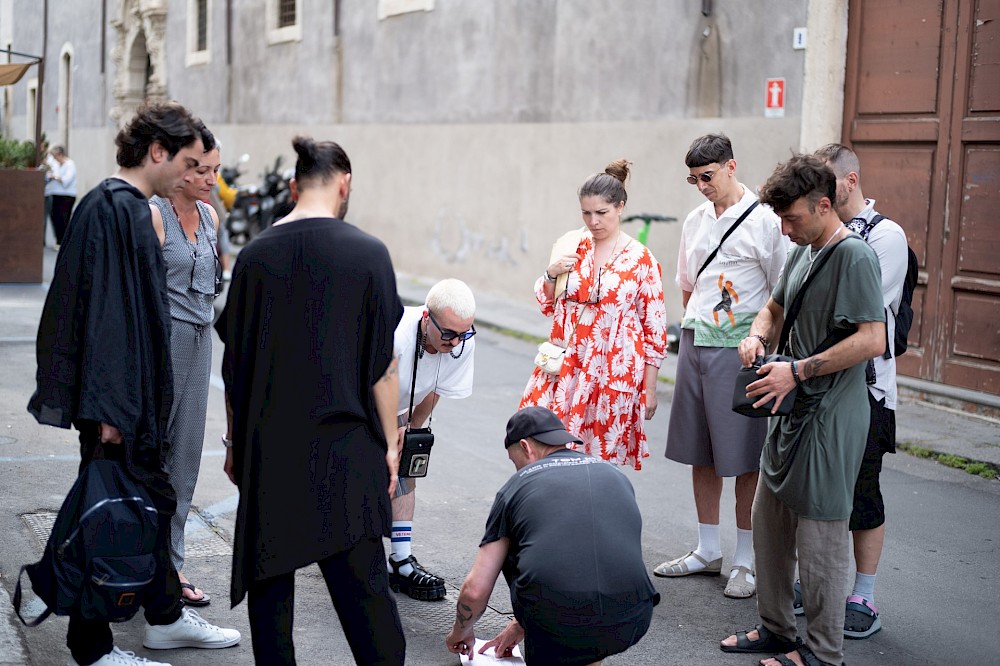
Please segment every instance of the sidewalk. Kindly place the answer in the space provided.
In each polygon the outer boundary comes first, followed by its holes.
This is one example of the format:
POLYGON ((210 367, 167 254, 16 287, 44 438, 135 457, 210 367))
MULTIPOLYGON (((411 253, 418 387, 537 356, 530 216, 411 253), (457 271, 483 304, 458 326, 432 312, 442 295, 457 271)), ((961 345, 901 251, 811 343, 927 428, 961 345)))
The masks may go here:
MULTIPOLYGON (((896 412, 897 441, 901 448, 922 449, 935 454, 958 456, 971 461, 984 462, 1000 469, 1000 420, 966 412, 957 407, 959 401, 969 393, 909 378, 900 378, 900 397, 896 412), (933 388, 955 406, 946 406, 919 399, 915 396, 927 395, 933 388)), ((476 320, 478 324, 538 340, 547 338, 551 320, 542 316, 536 307, 512 302, 487 293, 476 293, 477 309, 476 320)), ((402 273, 397 273, 397 288, 401 298, 406 304, 420 304, 434 281, 402 273)), ((676 355, 669 354, 660 368, 660 377, 667 380, 668 386, 661 385, 661 390, 670 393, 676 373, 676 355)))

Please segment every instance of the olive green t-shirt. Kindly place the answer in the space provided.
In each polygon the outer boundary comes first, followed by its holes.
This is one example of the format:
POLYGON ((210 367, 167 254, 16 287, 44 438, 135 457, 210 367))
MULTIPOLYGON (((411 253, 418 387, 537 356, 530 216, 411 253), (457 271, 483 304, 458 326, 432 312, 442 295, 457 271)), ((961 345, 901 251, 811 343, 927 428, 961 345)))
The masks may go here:
MULTIPOLYGON (((761 457, 761 473, 770 490, 801 517, 817 520, 844 520, 850 517, 854 487, 864 451, 870 416, 864 361, 852 367, 808 380, 799 388, 792 413, 786 417, 771 417, 766 441, 761 457)), ((817 273, 804 295, 801 309, 793 325, 789 341, 790 355, 798 359, 806 358, 836 329, 853 329, 859 323, 886 320, 882 303, 880 270, 876 254, 855 233, 826 250, 831 255, 823 266, 819 267, 820 255, 815 258, 817 273)), ((771 295, 784 309, 790 306, 809 271, 811 247, 794 247, 789 254, 783 273, 771 295)))

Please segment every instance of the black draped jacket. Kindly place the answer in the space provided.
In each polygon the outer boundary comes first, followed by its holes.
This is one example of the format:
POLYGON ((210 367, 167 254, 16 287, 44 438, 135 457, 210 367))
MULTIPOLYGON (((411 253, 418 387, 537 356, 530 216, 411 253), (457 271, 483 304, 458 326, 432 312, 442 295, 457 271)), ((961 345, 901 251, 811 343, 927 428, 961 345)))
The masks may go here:
MULTIPOLYGON (((119 179, 105 179, 82 199, 65 234, 40 321, 37 342, 37 388, 27 407, 39 423, 66 428, 74 425, 83 432, 105 422, 122 433, 125 458, 129 471, 148 487, 160 511, 171 513, 175 508, 175 496, 164 469, 166 426, 173 397, 170 357, 170 321, 164 262, 146 198, 139 190, 119 179)), ((81 437, 84 465, 94 453, 93 438, 81 437)))

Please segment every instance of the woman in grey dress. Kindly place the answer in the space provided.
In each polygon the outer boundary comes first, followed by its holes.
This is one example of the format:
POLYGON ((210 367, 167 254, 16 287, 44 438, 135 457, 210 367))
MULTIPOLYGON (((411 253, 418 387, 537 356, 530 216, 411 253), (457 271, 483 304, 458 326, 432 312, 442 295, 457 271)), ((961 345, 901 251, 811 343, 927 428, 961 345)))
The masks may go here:
POLYGON ((205 606, 210 598, 188 580, 182 570, 184 562, 184 528, 198 477, 204 439, 212 348, 211 326, 214 316, 217 271, 220 267, 217 251, 218 216, 210 204, 205 203, 215 183, 220 164, 219 149, 215 147, 203 155, 193 178, 189 179, 168 198, 153 197, 150 202, 153 224, 162 246, 166 266, 171 318, 171 356, 174 381, 174 397, 168 424, 168 438, 171 444, 167 457, 167 471, 177 496, 177 510, 171 522, 170 555, 182 585, 182 598, 188 605, 205 606))

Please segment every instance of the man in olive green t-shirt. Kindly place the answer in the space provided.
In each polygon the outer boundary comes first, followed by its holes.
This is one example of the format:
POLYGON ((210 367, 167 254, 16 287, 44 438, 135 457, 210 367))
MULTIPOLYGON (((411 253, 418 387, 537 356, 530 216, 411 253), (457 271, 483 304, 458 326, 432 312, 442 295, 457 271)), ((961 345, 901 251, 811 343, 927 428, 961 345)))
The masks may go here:
POLYGON ((776 659, 761 661, 762 666, 814 663, 841 664, 843 659, 843 594, 850 564, 848 520, 852 509, 852 498, 869 422, 865 361, 885 351, 886 338, 879 266, 876 255, 865 242, 843 226, 834 208, 836 177, 817 157, 797 155, 776 169, 761 190, 761 202, 772 207, 782 220, 782 231, 798 246, 789 253, 782 276, 739 347, 741 360, 747 367, 777 341, 786 313, 808 277, 815 271, 784 348, 776 351, 796 360, 765 364, 760 371, 762 378, 746 387, 759 406, 774 398, 776 404, 798 384, 793 411, 788 417, 772 417, 761 460, 761 472, 752 514, 758 586, 759 627, 725 639, 719 647, 726 652, 784 653, 785 663, 776 659), (803 644, 797 645, 793 607, 796 552, 808 630, 803 644))

